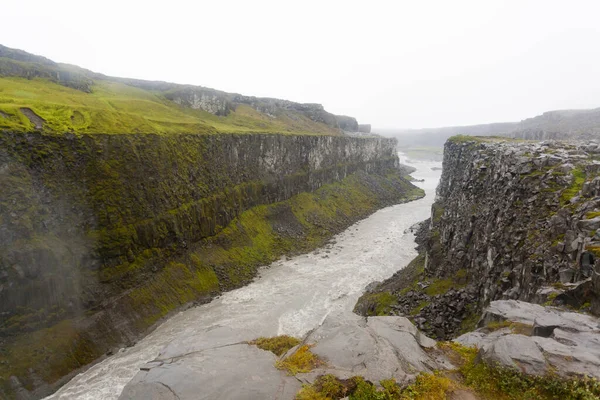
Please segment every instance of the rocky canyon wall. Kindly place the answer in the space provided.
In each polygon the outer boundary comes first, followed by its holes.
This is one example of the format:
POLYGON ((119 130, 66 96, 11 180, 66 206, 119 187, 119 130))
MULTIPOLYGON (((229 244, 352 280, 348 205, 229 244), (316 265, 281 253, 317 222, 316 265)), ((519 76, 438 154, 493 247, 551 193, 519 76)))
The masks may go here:
POLYGON ((444 151, 443 171, 431 217, 421 235, 422 253, 411 265, 361 299, 356 309, 365 314, 384 313, 410 315, 420 328, 437 337, 450 338, 474 328, 482 309, 494 300, 511 299, 548 304, 567 305, 579 310, 600 314, 600 160, 600 147, 597 143, 573 144, 557 142, 533 142, 456 136, 447 141, 444 151))
POLYGON ((59 384, 70 372, 123 345, 131 344, 159 319, 187 303, 207 301, 220 292, 248 283, 255 275, 257 268, 285 254, 314 248, 345 227, 381 207, 422 196, 422 192, 400 176, 394 140, 323 136, 255 135, 66 135, 18 134, 3 132, 0 136, 0 372, 3 384, 0 389, 12 396, 25 390, 37 398, 59 384))

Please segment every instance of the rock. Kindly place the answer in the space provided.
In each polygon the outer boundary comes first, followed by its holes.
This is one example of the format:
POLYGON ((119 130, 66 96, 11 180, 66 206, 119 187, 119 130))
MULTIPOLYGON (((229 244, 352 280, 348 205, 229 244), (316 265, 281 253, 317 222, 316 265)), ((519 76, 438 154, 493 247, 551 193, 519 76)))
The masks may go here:
POLYGON ((575 271, 571 268, 564 268, 559 271, 560 282, 564 283, 568 283, 572 282, 575 275, 575 271))
POLYGON ((598 325, 600 321, 595 317, 574 312, 562 311, 552 307, 546 307, 536 304, 512 300, 492 301, 489 306, 485 309, 480 326, 484 326, 492 322, 503 321, 507 320, 526 324, 534 326, 536 319, 540 324, 551 323, 555 323, 559 317, 561 327, 577 331, 592 331, 599 329, 598 325))
POLYGON ((275 369, 274 365, 277 357, 272 353, 238 341, 242 334, 223 327, 219 327, 203 333, 201 341, 191 337, 174 341, 163 350, 154 362, 143 365, 140 371, 124 388, 118 400, 174 399, 182 400, 191 399, 242 399, 293 398, 300 387, 300 383, 293 377, 287 376, 285 372, 275 369))
POLYGON ((479 360, 492 364, 496 362, 508 367, 517 367, 524 372, 532 374, 543 374, 551 369, 561 376, 568 377, 574 374, 585 374, 592 377, 600 378, 600 319, 587 315, 559 310, 553 307, 546 307, 520 301, 493 301, 486 310, 483 321, 488 321, 482 328, 458 337, 455 341, 464 345, 480 347, 479 360), (521 323, 533 326, 533 336, 529 337, 519 334, 514 334, 511 328, 505 328, 490 332, 484 327, 490 322, 503 320, 521 323))
POLYGON ((492 366, 500 365, 506 367, 511 367, 528 374, 538 375, 542 375, 546 373, 548 368, 543 354, 538 347, 534 340, 529 337, 517 334, 503 336, 483 346, 478 353, 478 358, 482 361, 492 366))
POLYGON ((595 218, 583 220, 580 220, 577 225, 579 229, 586 230, 588 231, 600 229, 600 217, 595 217, 595 218))
POLYGON ((360 375, 373 382, 378 382, 383 379, 393 378, 400 382, 408 382, 419 372, 428 372, 434 369, 447 369, 452 367, 448 360, 433 359, 424 349, 434 347, 436 342, 423 334, 405 317, 369 317, 365 319, 353 314, 342 319, 335 316, 328 317, 323 324, 308 336, 307 342, 317 342, 312 351, 328 363, 328 372, 340 377, 339 371, 346 372, 350 371, 352 375, 360 375))

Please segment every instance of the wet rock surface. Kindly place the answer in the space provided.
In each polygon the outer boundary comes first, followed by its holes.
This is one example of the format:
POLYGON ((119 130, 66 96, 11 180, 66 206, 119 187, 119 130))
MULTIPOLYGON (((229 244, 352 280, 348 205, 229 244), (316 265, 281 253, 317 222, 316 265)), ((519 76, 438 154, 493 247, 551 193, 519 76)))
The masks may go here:
POLYGON ((468 346, 477 346, 479 350, 478 358, 485 363, 518 369, 528 374, 541 375, 552 372, 564 377, 585 375, 600 378, 600 319, 592 316, 514 300, 493 301, 484 313, 477 330, 458 337, 455 341, 468 346), (517 328, 525 325, 532 327, 531 335, 516 333, 517 328))
MULTIPOLYGON (((219 327, 172 343, 160 353, 157 359, 142 366, 140 371, 124 389, 119 400, 135 399, 292 399, 301 387, 301 383, 313 383, 319 375, 331 374, 343 379, 359 375, 373 382, 393 378, 402 383, 409 383, 420 372, 429 372, 455 368, 442 354, 425 351, 436 346, 436 342, 423 334, 407 319, 402 317, 377 317, 363 318, 353 314, 328 316, 323 323, 306 337, 304 342, 313 346, 310 350, 324 362, 323 366, 310 372, 290 376, 274 367, 278 357, 244 342, 246 333, 236 332, 226 327, 219 327)), ((294 348, 288 354, 294 353, 294 348)))

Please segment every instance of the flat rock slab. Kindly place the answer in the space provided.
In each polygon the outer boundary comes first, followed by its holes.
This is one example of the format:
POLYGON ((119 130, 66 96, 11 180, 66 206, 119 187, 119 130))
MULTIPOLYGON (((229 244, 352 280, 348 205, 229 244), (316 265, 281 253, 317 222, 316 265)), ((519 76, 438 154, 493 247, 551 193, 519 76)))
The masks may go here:
MULTIPOLYGON (((354 314, 343 316, 346 318, 328 317, 319 328, 312 332, 306 340, 310 343, 317 343, 311 350, 328 364, 327 372, 344 379, 350 376, 360 375, 373 382, 393 378, 400 382, 409 382, 420 372, 430 372, 435 369, 450 369, 454 367, 446 359, 436 358, 423 350, 435 346, 436 342, 423 334, 405 317, 372 317, 366 318, 354 314)), ((299 377, 310 382, 314 374, 299 377)))
POLYGON ((537 320, 538 325, 550 324, 553 325, 558 325, 562 328, 572 329, 578 331, 596 331, 600 330, 600 321, 598 318, 579 313, 562 311, 552 307, 545 307, 540 305, 514 300, 500 300, 491 302, 485 311, 482 319, 485 323, 506 320, 528 324, 534 326, 537 320))
POLYGON ((142 366, 140 372, 125 386, 119 400, 163 400, 194 400, 210 399, 237 400, 292 399, 302 386, 299 381, 274 367, 277 357, 272 353, 247 344, 240 340, 240 334, 225 327, 218 327, 198 336, 194 336, 172 342, 161 353, 157 359, 142 366))
POLYGON ((303 383, 312 383, 319 375, 332 374, 345 380, 358 374, 375 383, 383 379, 394 378, 399 382, 409 382, 420 372, 455 368, 440 352, 428 352, 424 350, 435 347, 436 342, 422 334, 408 319, 401 317, 371 317, 366 319, 351 312, 328 316, 322 324, 308 335, 305 342, 313 345, 311 351, 327 363, 323 367, 306 374, 298 374, 295 378, 275 368, 277 357, 272 353, 247 344, 247 333, 220 326, 207 329, 197 335, 177 339, 164 348, 156 359, 140 367, 140 371, 125 387, 119 400, 149 400, 160 399, 175 400, 222 399, 234 400, 293 399, 303 383))
POLYGON ((480 349, 478 357, 483 362, 515 368, 525 373, 540 375, 552 370, 562 376, 586 375, 600 379, 600 319, 588 315, 564 311, 551 307, 511 300, 493 301, 484 313, 483 323, 502 320, 529 324, 533 326, 533 336, 530 337, 513 333, 509 327, 488 333, 484 327, 461 336, 454 341, 469 346, 475 346, 480 349))

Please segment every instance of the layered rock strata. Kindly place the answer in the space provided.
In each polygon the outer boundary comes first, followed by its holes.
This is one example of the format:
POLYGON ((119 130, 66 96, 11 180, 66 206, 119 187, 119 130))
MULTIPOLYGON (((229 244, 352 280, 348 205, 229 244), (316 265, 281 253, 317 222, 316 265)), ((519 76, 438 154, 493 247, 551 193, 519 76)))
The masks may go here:
POLYGON ((251 282, 257 268, 286 253, 312 249, 347 226, 379 208, 424 195, 400 175, 393 140, 319 136, 239 135, 60 135, 0 133, 0 271, 0 375, 5 393, 30 390, 34 397, 43 395, 65 375, 118 347, 131 344, 151 326, 177 308, 195 301, 206 302, 218 293, 251 282))

